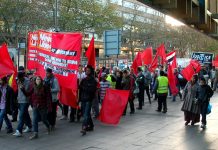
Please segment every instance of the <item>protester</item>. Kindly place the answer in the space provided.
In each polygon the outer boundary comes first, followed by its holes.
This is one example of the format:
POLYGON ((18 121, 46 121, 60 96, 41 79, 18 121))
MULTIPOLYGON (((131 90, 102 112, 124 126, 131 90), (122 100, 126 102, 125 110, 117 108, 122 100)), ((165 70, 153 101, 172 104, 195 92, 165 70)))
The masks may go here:
POLYGON ((97 87, 97 83, 94 77, 93 78, 94 70, 91 66, 87 66, 86 69, 86 78, 85 78, 82 80, 79 88, 80 92, 80 99, 79 99, 81 102, 83 118, 82 129, 81 131, 82 135, 85 135, 87 131, 93 131, 94 129, 94 125, 92 120, 91 113, 92 102, 95 96, 96 89, 97 87))
MULTIPOLYGON (((130 114, 134 114, 135 113, 134 102, 134 95, 133 93, 135 80, 129 73, 129 71, 125 70, 123 72, 122 86, 123 90, 129 90, 130 94, 129 92, 129 96, 128 100, 130 107, 130 114)), ((126 115, 127 105, 129 104, 127 104, 125 109, 123 115, 126 115)))
POLYGON ((154 100, 157 100, 157 93, 158 92, 154 91, 155 85, 158 75, 158 70, 156 69, 154 73, 152 75, 151 90, 151 94, 154 95, 154 100), (154 92, 154 93, 153 94, 153 92, 154 92))
POLYGON ((144 86, 146 93, 148 97, 149 102, 151 105, 151 99, 149 87, 151 82, 151 74, 148 69, 148 66, 145 65, 143 74, 144 76, 144 83, 145 85, 144 86))
POLYGON ((199 103, 201 108, 202 123, 201 128, 204 129, 206 128, 207 121, 206 119, 207 111, 210 99, 213 95, 213 90, 209 87, 211 86, 207 85, 206 80, 205 78, 201 78, 200 81, 200 85, 197 90, 196 99, 197 99, 197 103, 199 103))
POLYGON ((210 78, 211 84, 211 88, 213 88, 214 82, 215 84, 216 74, 216 70, 214 66, 213 66, 210 72, 210 78))
POLYGON ((122 89, 122 81, 123 75, 122 71, 117 71, 116 74, 116 78, 117 78, 116 82, 116 86, 115 89, 122 89))
POLYGON ((111 83, 106 80, 107 77, 105 73, 102 73, 101 77, 100 88, 100 92, 101 104, 103 102, 106 92, 107 89, 110 88, 111 85, 109 84, 111 83))
POLYGON ((187 84, 184 89, 183 98, 184 101, 182 106, 181 110, 184 111, 184 118, 186 122, 185 123, 186 127, 191 121, 191 125, 195 125, 194 124, 199 122, 200 120, 200 106, 195 100, 197 92, 198 86, 198 77, 199 76, 195 75, 191 78, 193 79, 189 82, 187 84))
POLYGON ((207 81, 205 82, 208 83, 209 75, 208 71, 207 70, 205 65, 203 65, 202 64, 201 69, 199 73, 199 79, 203 78, 207 81))
POLYGON ((92 107, 94 118, 97 119, 99 115, 99 100, 100 94, 99 96, 100 88, 100 84, 99 79, 97 74, 95 74, 95 79, 97 83, 97 87, 96 91, 95 96, 92 103, 92 107))
POLYGON ((174 95, 173 96, 173 100, 171 101, 175 102, 176 100, 176 96, 179 95, 181 101, 182 97, 182 95, 180 91, 181 87, 180 89, 180 84, 178 76, 179 76, 179 73, 177 69, 174 69, 174 75, 176 86, 178 90, 178 94, 174 95))
POLYGON ((143 72, 141 68, 142 67, 138 67, 138 74, 136 79, 136 83, 137 83, 139 89, 139 93, 137 95, 139 103, 139 106, 137 108, 138 110, 142 110, 142 106, 144 105, 144 77, 143 72))
POLYGON ((162 108, 163 105, 163 113, 166 113, 167 111, 167 101, 166 101, 168 93, 168 79, 165 75, 164 71, 160 71, 160 75, 157 79, 154 90, 157 91, 158 99, 158 107, 156 111, 161 112, 162 108))
POLYGON ((25 94, 26 95, 32 97, 30 98, 33 109, 33 129, 34 133, 33 134, 30 138, 31 140, 34 139, 38 138, 38 123, 40 118, 45 125, 49 134, 51 130, 51 126, 50 125, 47 117, 49 112, 53 111, 52 110, 52 102, 51 91, 47 85, 43 84, 43 79, 39 76, 37 76, 35 80, 34 85, 28 90, 27 90, 23 87, 25 86, 19 85, 19 87, 25 94))
MULTIPOLYGON (((16 131, 13 135, 18 137, 22 136, 22 133, 24 133, 31 132, 32 128, 32 123, 29 113, 28 109, 30 104, 29 99, 24 93, 21 88, 18 88, 18 97, 17 97, 19 112, 19 120, 18 125, 16 131), (23 128, 24 124, 26 125, 26 129, 23 131, 22 132, 23 128)), ((19 72, 18 73, 18 78, 17 83, 18 87, 22 87, 26 90, 29 90, 30 86, 30 80, 26 77, 25 76, 25 72, 21 72, 23 71, 19 72)))
POLYGON ((53 69, 47 68, 46 71, 46 78, 44 80, 46 87, 47 85, 49 89, 50 87, 52 99, 52 110, 49 114, 48 112, 48 120, 51 126, 52 130, 55 129, 56 122, 57 112, 58 96, 58 94, 60 90, 59 84, 57 78, 53 75, 52 70, 53 69))
POLYGON ((13 115, 12 114, 12 112, 14 105, 15 100, 14 93, 13 89, 9 86, 8 87, 7 81, 7 77, 4 77, 0 79, 0 132, 2 127, 3 121, 5 121, 7 128, 7 133, 9 134, 13 132, 13 130, 11 122, 8 117, 7 114, 13 115))

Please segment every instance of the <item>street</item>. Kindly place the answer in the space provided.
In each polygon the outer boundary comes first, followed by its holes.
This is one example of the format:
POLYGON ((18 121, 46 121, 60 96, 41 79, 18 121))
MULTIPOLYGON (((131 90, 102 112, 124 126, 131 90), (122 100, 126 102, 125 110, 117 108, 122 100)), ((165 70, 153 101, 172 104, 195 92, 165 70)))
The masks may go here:
MULTIPOLYGON (((172 102, 170 98, 168 98, 168 110, 167 114, 160 113, 156 112, 157 102, 153 100, 151 106, 148 102, 146 97, 145 101, 145 105, 142 111, 137 110, 135 114, 130 116, 129 113, 123 118, 118 126, 112 126, 104 125, 97 120, 94 120, 95 128, 94 132, 90 132, 85 136, 81 136, 80 130, 81 128, 81 123, 71 123, 67 120, 59 120, 61 116, 59 112, 57 122, 57 126, 56 130, 47 136, 45 127, 40 122, 39 138, 35 140, 29 140, 30 133, 24 135, 23 137, 17 138, 11 135, 7 135, 5 130, 0 131, 0 150, 73 150, 137 150, 198 150, 213 150, 218 149, 218 132, 217 128, 218 122, 218 95, 216 92, 211 101, 213 107, 212 112, 208 117, 208 123, 207 128, 204 132, 200 127, 200 123, 193 126, 184 126, 183 112, 180 111, 182 103, 178 97, 176 102, 172 102)), ((13 124, 14 129, 17 124, 13 124)))

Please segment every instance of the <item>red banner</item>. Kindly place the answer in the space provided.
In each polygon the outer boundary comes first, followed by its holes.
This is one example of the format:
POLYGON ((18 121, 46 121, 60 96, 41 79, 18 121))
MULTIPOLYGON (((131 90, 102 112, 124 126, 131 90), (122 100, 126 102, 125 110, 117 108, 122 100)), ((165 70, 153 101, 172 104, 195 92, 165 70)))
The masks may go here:
POLYGON ((36 69, 36 74, 45 77, 45 69, 50 67, 57 78, 61 87, 66 88, 68 88, 72 90, 77 90, 77 74, 78 66, 80 62, 80 57, 82 41, 82 34, 78 33, 57 33, 42 31, 38 31, 33 33, 29 33, 28 46, 28 69, 36 69))
POLYGON ((199 73, 201 69, 201 67, 200 63, 196 60, 191 60, 189 65, 187 67, 183 69, 181 73, 186 80, 189 81, 190 81, 193 75, 199 73))
POLYGON ((104 123, 117 125, 119 122, 125 108, 127 104, 129 95, 129 91, 125 90, 121 90, 107 89, 106 93, 102 106, 100 113, 99 120, 104 123))

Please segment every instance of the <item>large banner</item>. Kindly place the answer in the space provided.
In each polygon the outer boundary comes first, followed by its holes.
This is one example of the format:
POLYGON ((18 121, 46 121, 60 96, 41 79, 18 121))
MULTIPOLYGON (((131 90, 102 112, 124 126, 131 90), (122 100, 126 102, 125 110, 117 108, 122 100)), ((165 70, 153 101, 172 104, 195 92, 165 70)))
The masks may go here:
POLYGON ((57 33, 42 31, 38 31, 33 33, 29 33, 28 46, 28 69, 36 69, 36 74, 45 77, 45 70, 46 68, 50 68, 54 71, 53 72, 58 79, 59 83, 61 87, 68 88, 73 90, 77 90, 77 74, 78 66, 80 62, 80 54, 82 42, 82 34, 78 33, 57 33))
POLYGON ((213 55, 214 57, 213 53, 209 53, 197 52, 193 52, 192 57, 192 59, 198 60, 201 64, 212 63, 213 59, 213 55))

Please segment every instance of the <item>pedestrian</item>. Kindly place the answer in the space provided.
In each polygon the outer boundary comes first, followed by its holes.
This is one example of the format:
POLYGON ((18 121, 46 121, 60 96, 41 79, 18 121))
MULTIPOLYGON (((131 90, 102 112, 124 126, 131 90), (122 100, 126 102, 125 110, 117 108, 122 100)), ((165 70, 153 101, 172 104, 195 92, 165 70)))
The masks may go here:
MULTIPOLYGON (((134 114, 135 113, 134 100, 134 95, 133 93, 135 81, 134 77, 130 75, 128 70, 124 70, 123 72, 122 87, 123 90, 129 90, 129 96, 128 100, 130 108, 130 114, 134 114)), ((126 113, 128 102, 124 111, 123 115, 126 115, 126 113)))
POLYGON ((200 85, 197 90, 196 99, 197 99, 197 103, 199 103, 201 108, 201 114, 202 118, 201 122, 202 122, 201 128, 204 129, 206 128, 207 121, 206 119, 207 111, 210 99, 213 95, 213 90, 209 87, 211 86, 207 85, 206 80, 205 78, 201 78, 200 81, 200 85))
POLYGON ((139 89, 139 93, 137 95, 139 103, 139 106, 137 108, 138 110, 142 110, 142 106, 144 105, 144 77, 143 72, 141 68, 142 67, 138 67, 137 71, 138 69, 138 74, 136 79, 136 83, 137 83, 139 89))
POLYGON ((157 100, 157 92, 154 90, 156 81, 158 77, 158 70, 156 69, 154 73, 152 75, 151 90, 151 94, 154 95, 154 100, 157 100), (153 94, 153 92, 154 92, 154 93, 153 94))
POLYGON ((213 66, 210 72, 210 79, 211 83, 211 87, 212 89, 215 82, 216 76, 216 71, 214 66, 213 66))
POLYGON ((158 101, 158 107, 156 111, 161 112, 162 109, 163 107, 163 111, 162 112, 165 113, 167 112, 167 101, 166 101, 168 93, 168 79, 165 75, 164 71, 160 71, 160 75, 157 79, 155 86, 155 89, 153 90, 157 91, 158 101))
POLYGON ((50 125, 47 117, 48 115, 48 113, 52 111, 52 100, 51 91, 49 87, 47 85, 43 84, 43 79, 39 76, 38 75, 35 79, 34 85, 28 90, 26 90, 21 84, 19 87, 25 94, 26 95, 32 97, 30 98, 33 109, 33 129, 34 133, 33 134, 30 138, 30 140, 38 138, 38 124, 40 118, 45 125, 49 134, 51 130, 51 126, 50 125))
POLYGON ((82 129, 81 131, 82 135, 85 135, 87 131, 93 131, 94 129, 94 125, 92 120, 91 113, 92 102, 95 96, 97 87, 97 83, 93 75, 94 75, 94 70, 91 65, 90 67, 89 64, 86 68, 85 73, 86 71, 86 78, 85 78, 82 80, 79 88, 80 92, 80 96, 79 100, 81 101, 82 110, 83 118, 82 129))
POLYGON ((115 89, 122 89, 122 84, 123 72, 121 71, 117 71, 116 74, 116 78, 117 78, 116 82, 116 86, 115 89))
POLYGON ((188 82, 184 89, 183 98, 182 97, 183 101, 184 101, 181 109, 184 113, 184 120, 186 121, 185 123, 186 127, 191 121, 191 125, 195 125, 194 124, 199 122, 200 120, 200 106, 195 100, 197 92, 198 86, 199 86, 198 81, 198 76, 196 75, 194 75, 191 80, 192 81, 188 82))
POLYGON ((13 132, 12 124, 7 115, 8 114, 12 115, 12 111, 13 109, 15 100, 14 93, 13 89, 7 84, 7 77, 2 77, 4 78, 0 78, 0 132, 2 127, 3 121, 5 121, 7 128, 7 133, 9 134, 13 132))
POLYGON ((148 71, 148 66, 145 65, 144 68, 144 73, 143 71, 144 79, 144 83, 145 85, 144 86, 146 93, 148 97, 149 102, 151 105, 151 99, 149 87, 151 82, 151 74, 149 70, 148 71))
POLYGON ((13 135, 18 137, 22 136, 22 133, 32 132, 32 122, 29 114, 29 110, 30 102, 28 96, 25 95, 25 94, 20 87, 22 87, 26 90, 29 90, 30 86, 30 80, 26 77, 25 76, 25 72, 21 72, 23 71, 19 72, 18 73, 18 78, 17 82, 18 88, 18 94, 17 99, 18 103, 19 115, 19 120, 18 125, 16 131, 13 135), (26 127, 23 132, 22 131, 25 123, 26 127))
POLYGON ((107 89, 111 87, 110 82, 106 80, 107 78, 107 77, 106 73, 102 73, 101 77, 100 88, 100 92, 101 104, 103 102, 106 92, 107 89))
POLYGON ((175 95, 173 95, 173 100, 171 101, 175 102, 176 100, 176 96, 179 95, 181 101, 182 97, 182 95, 180 91, 181 87, 180 89, 180 84, 178 76, 179 76, 179 73, 177 67, 176 69, 175 67, 174 72, 175 83, 178 90, 178 93, 175 95))
POLYGON ((97 87, 96 91, 95 96, 92 103, 92 108, 95 120, 96 119, 97 119, 99 115, 99 98, 100 84, 99 79, 97 73, 95 73, 95 79, 97 83, 97 87))

